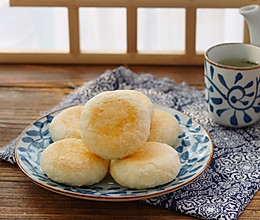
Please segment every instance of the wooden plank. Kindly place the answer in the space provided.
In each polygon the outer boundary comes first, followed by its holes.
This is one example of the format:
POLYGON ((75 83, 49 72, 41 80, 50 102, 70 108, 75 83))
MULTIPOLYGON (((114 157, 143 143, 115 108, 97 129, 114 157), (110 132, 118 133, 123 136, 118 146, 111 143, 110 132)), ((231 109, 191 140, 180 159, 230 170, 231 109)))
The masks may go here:
POLYGON ((116 64, 120 65, 129 64, 169 65, 203 65, 204 56, 202 55, 191 56, 171 54, 149 54, 139 53, 111 54, 79 54, 78 56, 74 56, 70 54, 58 54, 24 53, 15 53, 11 54, 5 53, 0 53, 0 63, 35 63, 33 64, 41 63, 50 64, 54 63, 61 64, 116 64))
POLYGON ((127 53, 133 54, 132 53, 136 54, 135 53, 137 52, 137 7, 133 6, 129 6, 128 8, 127 6, 127 53))
POLYGON ((45 7, 43 6, 50 7, 65 7, 71 5, 71 1, 65 0, 35 0, 9 0, 10 7, 11 6, 30 6, 45 7))
POLYGON ((73 4, 68 7, 69 29, 69 35, 70 51, 70 55, 74 57, 77 57, 80 53, 80 41, 79 32, 80 34, 79 27, 79 8, 75 6, 73 4))
POLYGON ((107 1, 97 0, 99 1, 93 0, 73 0, 75 1, 67 0, 10 0, 10 5, 13 6, 56 6, 54 7, 61 6, 65 6, 73 4, 77 6, 84 7, 126 7, 130 6, 145 7, 186 7, 209 8, 236 8, 251 4, 260 4, 260 0, 218 0, 217 2, 214 0, 173 0, 175 1, 169 0, 159 0, 161 1, 155 0, 111 0, 107 1))
POLYGON ((186 8, 186 35, 185 33, 186 39, 186 49, 185 51, 187 56, 191 58, 188 59, 190 60, 196 56, 195 53, 196 41, 195 43, 196 37, 196 8, 194 8, 188 7, 190 8, 186 8))
MULTIPOLYGON (((2 64, 0 67, 0 88, 2 88, 9 91, 13 89, 18 92, 30 87, 32 93, 37 89, 42 92, 42 91, 47 92, 52 89, 59 94, 63 90, 67 93, 69 89, 73 89, 73 86, 79 86, 84 82, 94 79, 104 72, 108 69, 113 69, 117 67, 117 65, 49 65, 8 65, 2 64)), ((203 67, 201 66, 194 67, 172 66, 159 66, 129 65, 128 67, 136 73, 150 72, 159 78, 166 76, 180 84, 184 79, 190 85, 197 88, 201 88, 204 86, 203 79, 203 67)), ((0 97, 4 98, 4 102, 9 100, 9 104, 14 108, 18 109, 22 107, 14 103, 23 97, 22 96, 14 100, 7 95, 3 95, 0 97)))

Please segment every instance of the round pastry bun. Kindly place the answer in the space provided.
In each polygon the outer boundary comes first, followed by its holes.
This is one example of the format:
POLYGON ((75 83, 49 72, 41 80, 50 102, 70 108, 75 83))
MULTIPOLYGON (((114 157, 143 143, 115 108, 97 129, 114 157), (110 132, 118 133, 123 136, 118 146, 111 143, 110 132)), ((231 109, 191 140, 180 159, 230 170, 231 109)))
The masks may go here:
POLYGON ((156 109, 155 108, 153 118, 151 124, 150 134, 148 138, 148 141, 156 142, 165 143, 171 146, 175 144, 178 137, 180 131, 179 124, 178 120, 172 115, 166 112, 156 109))
POLYGON ((150 113, 150 119, 152 120, 154 112, 154 108, 153 104, 149 98, 145 95, 142 93, 135 90, 125 90, 126 92, 134 95, 143 102, 145 108, 146 107, 150 113))
POLYGON ((91 153, 84 145, 80 139, 70 138, 72 139, 65 139, 55 142, 51 144, 45 149, 41 155, 40 162, 43 171, 48 177, 54 181, 72 186, 92 185, 101 181, 106 175, 108 173, 109 161, 101 158, 91 153))
POLYGON ((110 173, 116 182, 125 187, 140 189, 149 188, 164 184, 173 180, 178 174, 180 170, 181 166, 180 160, 177 151, 169 145, 163 143, 153 142, 147 142, 134 153, 126 158, 113 160, 110 163, 110 173))
POLYGON ((80 128, 82 140, 90 151, 104 159, 116 159, 125 157, 133 153, 142 145, 146 142, 150 132, 151 116, 154 112, 151 109, 152 104, 146 96, 139 92, 130 90, 117 90, 115 91, 111 91, 100 93, 87 102, 84 107, 80 119, 80 128))
POLYGON ((80 129, 79 126, 79 122, 83 106, 73 106, 75 107, 70 107, 64 110, 54 117, 54 118, 51 122, 49 128, 49 132, 51 137, 53 141, 56 141, 68 138, 77 138, 81 139, 80 129))

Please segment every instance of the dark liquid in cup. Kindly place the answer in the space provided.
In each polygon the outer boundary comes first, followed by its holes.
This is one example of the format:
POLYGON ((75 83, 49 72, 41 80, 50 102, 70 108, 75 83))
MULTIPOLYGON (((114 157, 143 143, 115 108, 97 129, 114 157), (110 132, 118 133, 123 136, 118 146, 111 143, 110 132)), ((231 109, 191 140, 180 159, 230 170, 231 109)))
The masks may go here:
POLYGON ((250 67, 259 65, 258 62, 254 62, 242 59, 241 59, 231 58, 233 59, 228 59, 220 60, 218 63, 222 65, 236 67, 250 67))

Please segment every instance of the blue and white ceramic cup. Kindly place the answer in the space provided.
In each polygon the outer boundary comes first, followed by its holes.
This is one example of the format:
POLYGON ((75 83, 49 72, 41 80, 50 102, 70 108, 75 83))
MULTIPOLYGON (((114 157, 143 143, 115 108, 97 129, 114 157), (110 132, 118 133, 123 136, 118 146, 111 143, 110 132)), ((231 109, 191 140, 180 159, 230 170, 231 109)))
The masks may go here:
POLYGON ((212 47, 206 51, 204 68, 205 74, 204 76, 205 84, 206 99, 209 117, 210 117, 216 122, 222 125, 232 127, 242 127, 250 125, 259 120, 260 120, 260 47, 255 45, 239 43, 226 43, 224 44, 220 44, 212 47))

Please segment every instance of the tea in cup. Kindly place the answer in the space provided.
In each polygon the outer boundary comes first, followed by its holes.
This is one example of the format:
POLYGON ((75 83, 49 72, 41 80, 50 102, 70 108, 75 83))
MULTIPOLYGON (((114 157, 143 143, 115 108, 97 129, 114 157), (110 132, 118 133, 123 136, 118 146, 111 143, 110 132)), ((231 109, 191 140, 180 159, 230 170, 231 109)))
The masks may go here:
POLYGON ((224 43, 212 47, 207 50, 205 56, 204 70, 205 90, 208 113, 211 118, 216 122, 222 125, 232 127, 242 127, 250 125, 259 120, 260 120, 260 47, 255 45, 239 43, 224 43))

